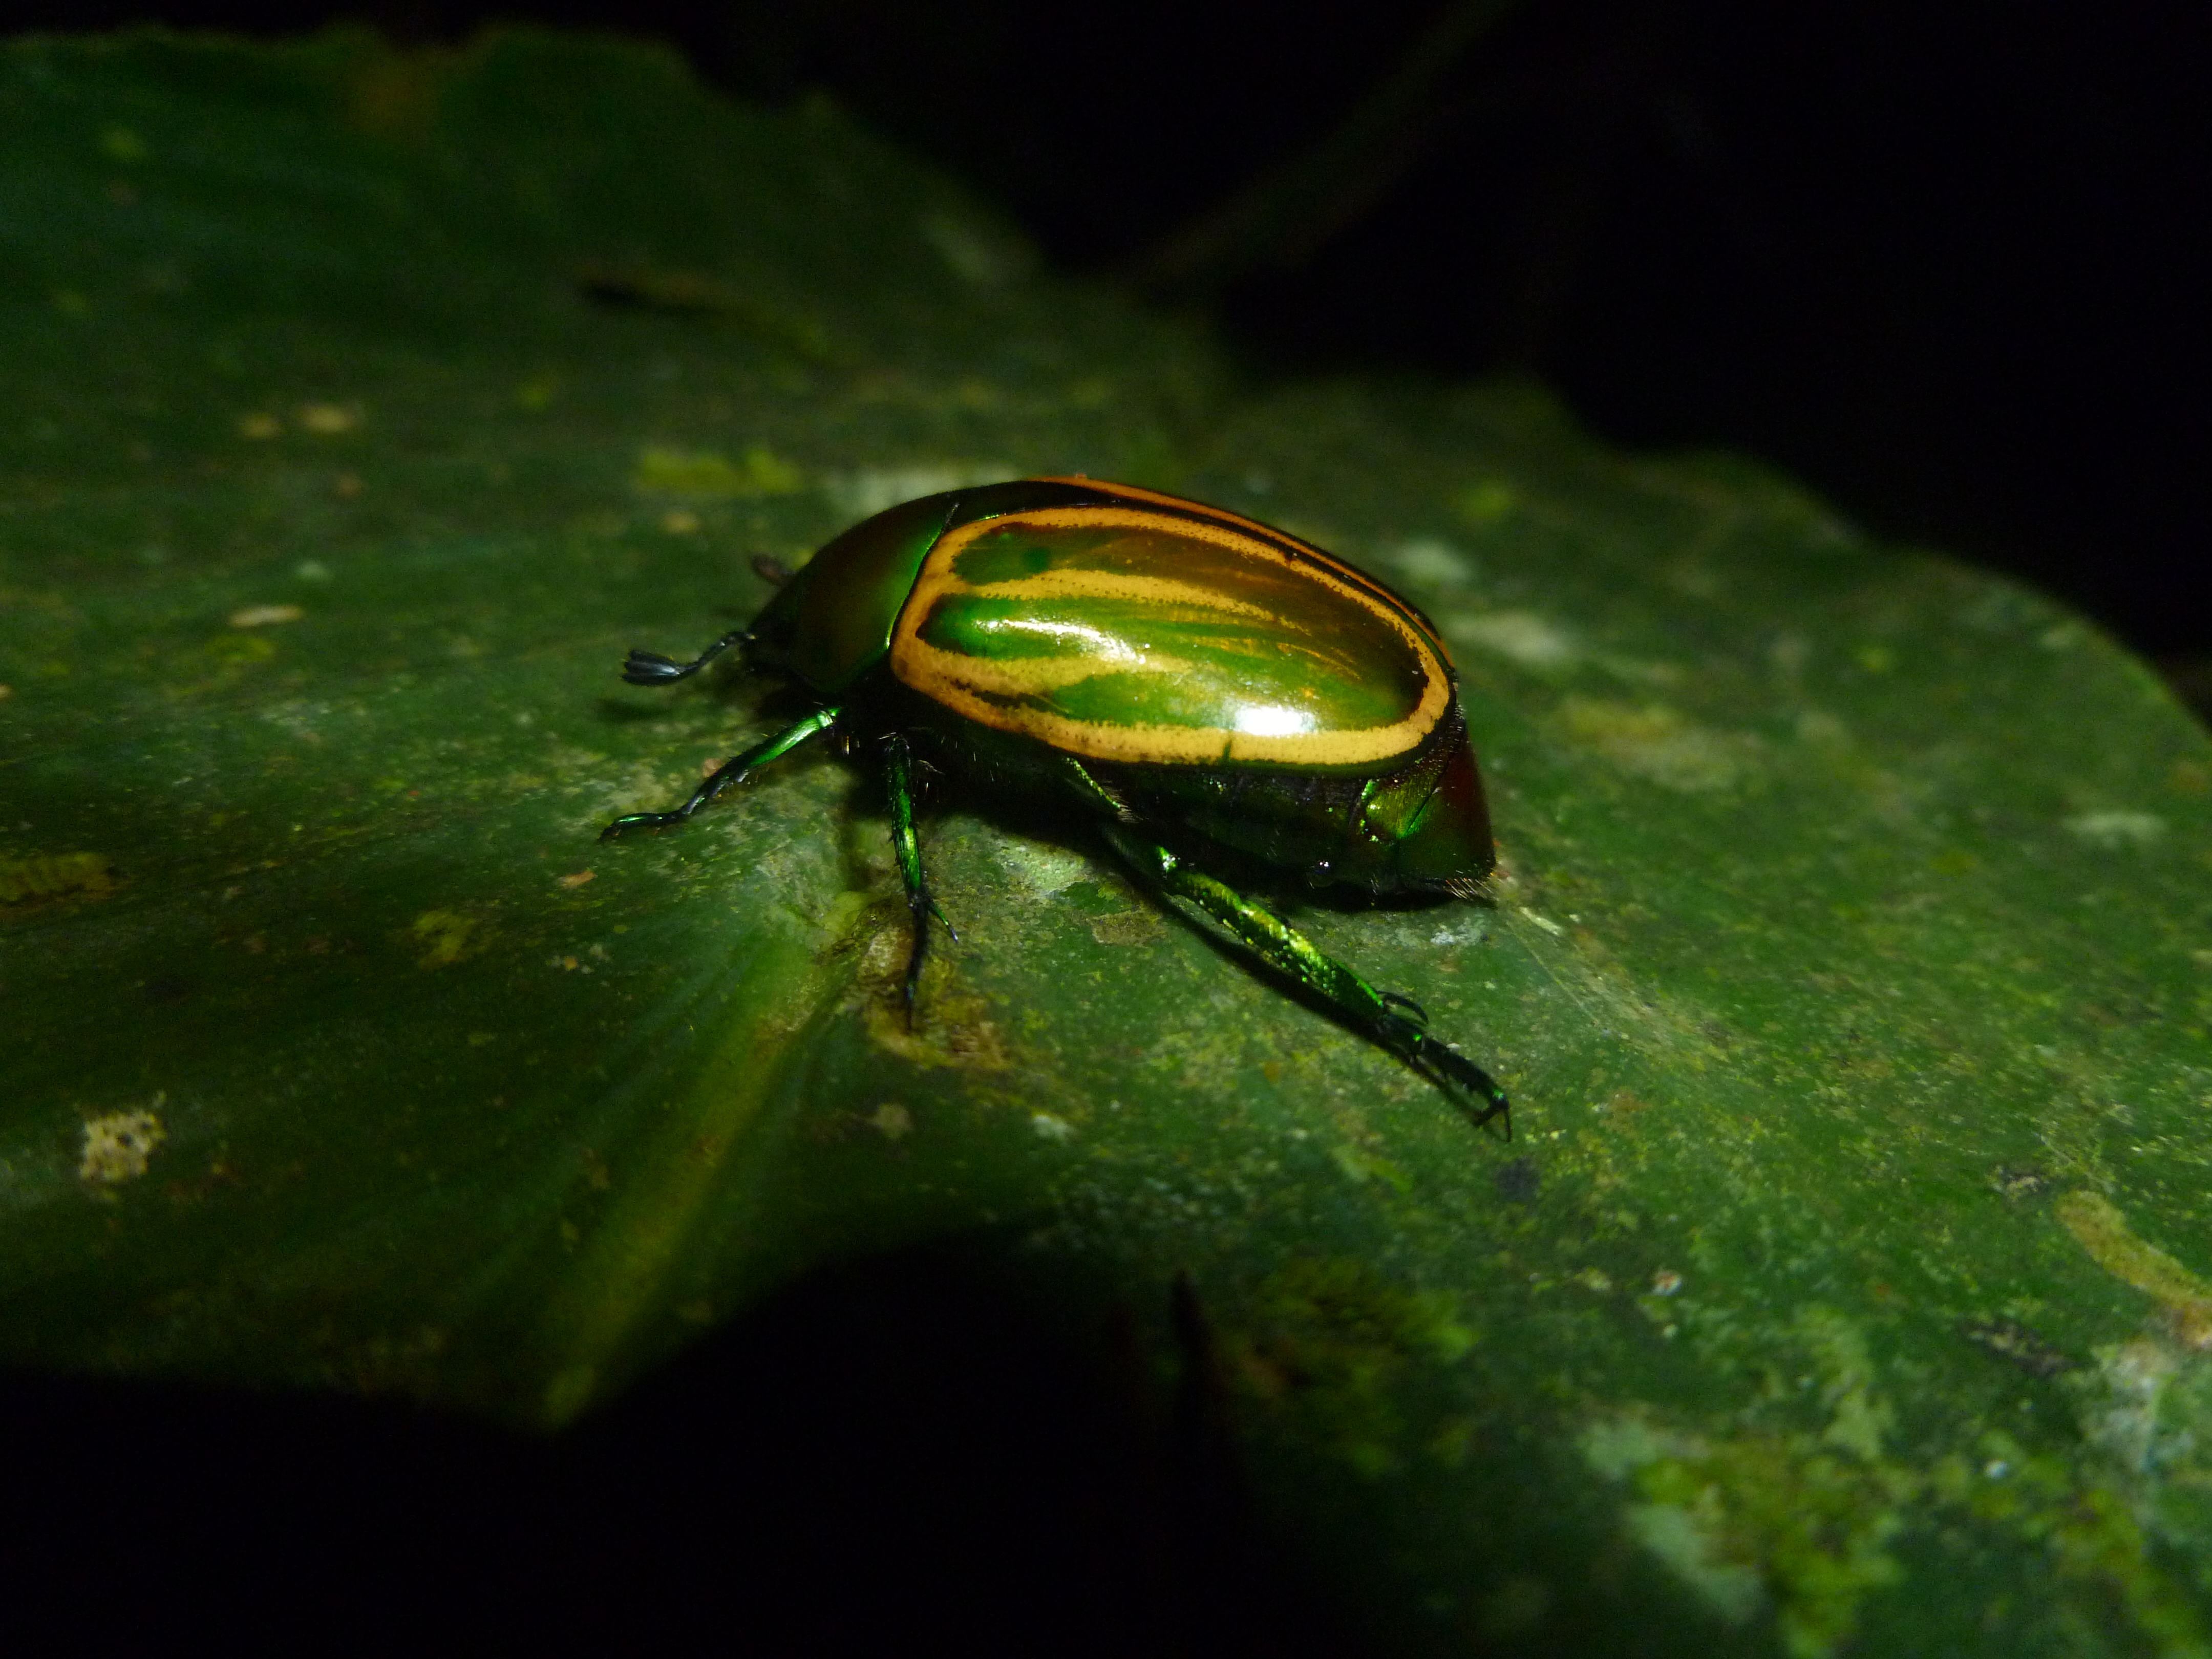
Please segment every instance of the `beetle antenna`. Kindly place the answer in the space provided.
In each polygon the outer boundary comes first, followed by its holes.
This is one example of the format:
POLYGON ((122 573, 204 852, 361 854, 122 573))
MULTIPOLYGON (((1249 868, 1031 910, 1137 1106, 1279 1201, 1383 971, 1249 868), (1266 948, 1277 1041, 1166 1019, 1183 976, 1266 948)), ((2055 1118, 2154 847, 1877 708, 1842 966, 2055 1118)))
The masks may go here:
POLYGON ((689 663, 680 663, 660 654, 634 648, 627 655, 621 672, 621 678, 629 684, 650 686, 667 684, 690 677, 732 647, 747 642, 751 638, 749 629, 740 629, 724 635, 689 663))
POLYGON ((772 586, 781 586, 789 580, 793 573, 790 567, 773 556, 765 554, 754 556, 750 562, 750 567, 756 574, 772 586))

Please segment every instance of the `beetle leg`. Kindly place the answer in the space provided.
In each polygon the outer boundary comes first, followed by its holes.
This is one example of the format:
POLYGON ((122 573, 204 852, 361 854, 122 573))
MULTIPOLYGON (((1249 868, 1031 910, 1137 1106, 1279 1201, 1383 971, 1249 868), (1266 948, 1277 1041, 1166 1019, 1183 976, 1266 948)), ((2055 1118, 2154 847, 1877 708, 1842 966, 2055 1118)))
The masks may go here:
POLYGON ((1131 865, 1170 895, 1196 905, 1253 953, 1330 1006, 1346 1022, 1452 1096, 1479 1127, 1498 1117, 1507 1139, 1510 1136, 1510 1102, 1504 1091, 1486 1073, 1398 1010, 1410 1000, 1378 991, 1348 967, 1328 956, 1268 910, 1150 839, 1110 821, 1101 826, 1108 840, 1131 865))
POLYGON ((1383 1002, 1394 1007, 1408 1011, 1416 1021, 1425 1028, 1429 1023, 1429 1018, 1424 1008, 1417 1001, 1402 994, 1382 990, 1377 994, 1383 1002))
POLYGON ((1075 799, 1089 809, 1122 823, 1137 823, 1138 816, 1121 795, 1093 776, 1079 760, 1069 756, 1060 757, 1060 765, 1063 781, 1075 799))
POLYGON ((913 775, 916 762, 906 736, 894 732, 882 745, 884 787, 891 807, 893 848, 905 889, 912 921, 912 942, 902 988, 909 1029, 913 1024, 918 983, 927 949, 929 921, 933 916, 957 942, 958 937, 927 890, 915 822, 913 775))
POLYGON ((667 684, 690 676, 731 647, 750 639, 750 629, 739 629, 722 636, 688 664, 681 664, 664 656, 635 648, 629 652, 622 669, 622 678, 629 684, 643 685, 667 684))
POLYGON ((830 726, 841 712, 835 707, 817 711, 791 726, 722 763, 700 784, 684 805, 669 811, 625 815, 608 824, 599 837, 603 842, 638 827, 660 828, 684 822, 727 788, 743 781, 751 771, 785 755, 830 726))

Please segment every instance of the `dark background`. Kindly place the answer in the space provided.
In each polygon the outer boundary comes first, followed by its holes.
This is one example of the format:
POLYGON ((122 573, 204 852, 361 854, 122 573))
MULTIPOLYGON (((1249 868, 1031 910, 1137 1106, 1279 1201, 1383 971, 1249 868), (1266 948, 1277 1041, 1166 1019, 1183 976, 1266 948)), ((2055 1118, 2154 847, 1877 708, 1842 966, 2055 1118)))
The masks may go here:
POLYGON ((2207 298, 2212 295, 2212 12, 2197 5, 2008 0, 1376 0, 1296 8, 1272 0, 1134 0, 1061 7, 993 0, 3 0, 0 21, 14 27, 96 27, 137 21, 284 33, 349 16, 412 43, 453 42, 502 17, 614 28, 671 41, 723 88, 772 103, 822 93, 996 198, 1061 269, 1120 280, 1160 303, 1210 314, 1256 376, 1354 369, 1445 378, 1512 369, 1540 375, 1602 435, 1632 446, 1740 447, 1790 469, 1884 537, 1929 543, 2021 575, 2077 603, 2212 703, 2212 608, 2197 599, 2208 540, 2207 298))
MULTIPOLYGON (((728 91, 776 103, 823 93, 1000 202, 1057 265, 1212 318, 1255 378, 1349 370, 1437 378, 1513 371, 1541 377, 1598 433, 1637 447, 1729 446, 1779 463, 1885 537, 1930 543, 2036 581, 2097 616, 2212 710, 2212 609, 2197 599, 2207 541, 2207 301, 2212 295, 2212 10, 2182 4, 1816 0, 1370 0, 1303 11, 1258 0, 1153 0, 1048 8, 1006 0, 0 0, 0 28, 88 28, 146 21, 283 33, 348 16, 415 44, 456 41, 502 17, 615 28, 668 40, 728 91)), ((1243 1530, 1234 1470, 1193 1384, 1152 1419, 1098 1392, 1095 1369, 1035 1322, 1024 1294, 933 1264, 803 1285, 562 1442, 544 1446, 375 1404, 230 1398, 167 1386, 0 1379, 3 1624, 38 1606, 82 1632, 149 1626, 391 1642, 438 1633, 602 1651, 685 1633, 769 1652, 908 1651, 950 1635, 968 1652, 1345 1652, 1304 1576, 1243 1530)))

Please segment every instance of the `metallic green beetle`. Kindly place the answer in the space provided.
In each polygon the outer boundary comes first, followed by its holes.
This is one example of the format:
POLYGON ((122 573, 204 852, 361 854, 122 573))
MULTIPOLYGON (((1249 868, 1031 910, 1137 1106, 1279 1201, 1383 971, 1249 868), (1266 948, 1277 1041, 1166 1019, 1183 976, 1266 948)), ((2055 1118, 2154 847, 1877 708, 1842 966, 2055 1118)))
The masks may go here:
POLYGON ((1194 903, 1257 957, 1445 1091, 1480 1125, 1498 1118, 1510 1136, 1508 1097, 1487 1073, 1425 1030, 1426 1016, 1410 999, 1378 990, 1204 866, 1240 862, 1380 893, 1474 897, 1495 862, 1485 799, 1446 648, 1423 615, 1372 577, 1285 532, 1220 509, 1133 487, 1080 478, 1034 478, 933 495, 890 508, 836 537, 788 580, 750 627, 726 635, 688 664, 634 649, 622 671, 629 684, 661 686, 686 678, 733 646, 748 663, 793 677, 814 697, 814 712, 721 765, 676 810, 621 817, 602 836, 679 823, 760 767, 833 730, 879 759, 914 932, 904 984, 909 1018, 934 915, 914 823, 916 755, 989 787, 1054 795, 1096 817, 1109 844, 1160 891, 1194 903))

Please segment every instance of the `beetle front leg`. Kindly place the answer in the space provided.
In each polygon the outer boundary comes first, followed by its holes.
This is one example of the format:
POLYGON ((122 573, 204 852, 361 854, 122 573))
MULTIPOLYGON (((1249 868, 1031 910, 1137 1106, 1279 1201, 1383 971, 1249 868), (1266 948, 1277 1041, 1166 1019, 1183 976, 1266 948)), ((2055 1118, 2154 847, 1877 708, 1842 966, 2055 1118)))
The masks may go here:
POLYGON ((651 686, 667 684, 690 677, 731 647, 747 642, 751 638, 749 629, 738 629, 722 636, 691 661, 680 664, 663 655, 633 647, 627 654, 622 671, 622 678, 629 684, 651 686))
POLYGON ((912 942, 902 988, 909 1029, 913 1024, 918 984, 927 948, 929 920, 933 917, 957 942, 957 936, 928 891, 921 860, 914 812, 913 758, 910 744, 904 735, 895 733, 883 741, 882 750, 884 787, 891 809, 893 848, 906 893, 912 922, 912 942))
POLYGON ((1111 844, 1131 865, 1169 894, 1195 904, 1250 951, 1333 1008, 1346 1021, 1453 1097, 1478 1127, 1498 1118, 1507 1139, 1510 1138, 1510 1101, 1490 1074, 1425 1030, 1400 1008, 1418 1006, 1404 998, 1378 991, 1350 968, 1328 956, 1268 910, 1143 835, 1109 822, 1101 827, 1111 844))
POLYGON ((667 811, 631 814, 617 818, 603 829, 599 839, 604 842, 638 828, 662 828, 684 822, 728 788, 742 781, 752 770, 779 758, 832 726, 841 711, 833 708, 818 711, 722 763, 699 785, 683 805, 667 811))

